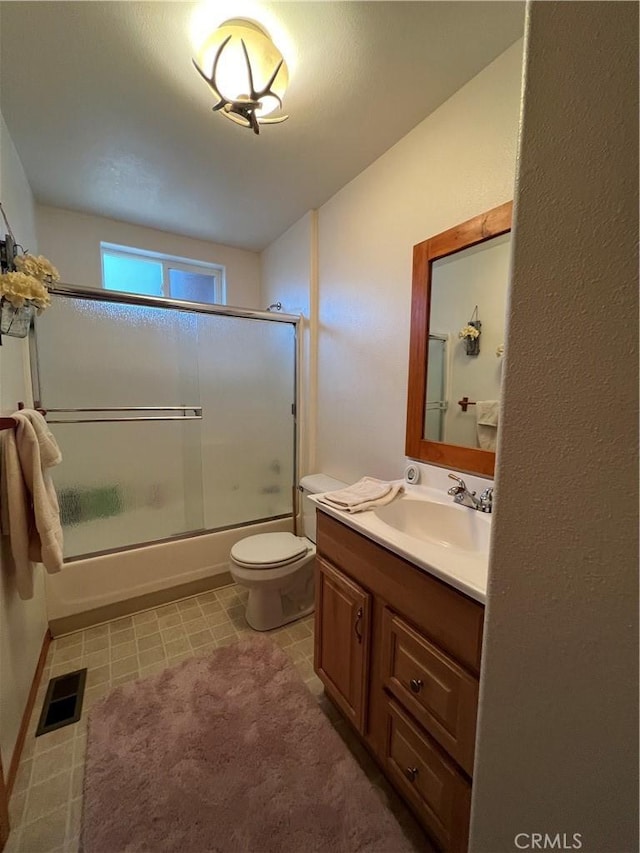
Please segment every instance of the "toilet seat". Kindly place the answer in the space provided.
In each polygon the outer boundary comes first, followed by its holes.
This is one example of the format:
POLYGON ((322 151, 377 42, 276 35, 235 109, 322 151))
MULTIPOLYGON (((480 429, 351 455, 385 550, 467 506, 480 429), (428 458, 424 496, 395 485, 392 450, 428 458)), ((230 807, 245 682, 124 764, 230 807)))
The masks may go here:
POLYGON ((271 569, 281 567, 297 561, 309 551, 312 543, 303 537, 297 537, 290 533, 269 533, 251 536, 244 539, 235 544, 231 550, 232 561, 237 565, 247 569, 271 569))

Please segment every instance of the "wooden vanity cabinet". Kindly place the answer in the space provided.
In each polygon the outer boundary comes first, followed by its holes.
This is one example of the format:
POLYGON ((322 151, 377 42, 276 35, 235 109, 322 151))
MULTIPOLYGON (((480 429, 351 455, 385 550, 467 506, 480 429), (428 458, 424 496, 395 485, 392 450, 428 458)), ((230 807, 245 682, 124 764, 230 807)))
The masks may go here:
POLYGON ((322 512, 317 513, 315 668, 330 698, 351 722, 386 774, 439 847, 447 852, 467 850, 484 607, 475 601, 322 512))

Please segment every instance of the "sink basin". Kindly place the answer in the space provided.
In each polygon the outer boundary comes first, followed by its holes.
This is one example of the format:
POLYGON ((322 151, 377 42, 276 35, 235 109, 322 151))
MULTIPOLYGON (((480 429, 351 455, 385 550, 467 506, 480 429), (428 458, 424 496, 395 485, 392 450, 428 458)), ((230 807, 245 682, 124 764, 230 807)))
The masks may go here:
POLYGON ((378 519, 387 525, 402 533, 425 542, 437 544, 444 547, 454 548, 469 552, 488 553, 490 536, 490 519, 481 512, 456 505, 442 504, 427 500, 418 500, 407 497, 402 497, 385 506, 373 510, 378 519))

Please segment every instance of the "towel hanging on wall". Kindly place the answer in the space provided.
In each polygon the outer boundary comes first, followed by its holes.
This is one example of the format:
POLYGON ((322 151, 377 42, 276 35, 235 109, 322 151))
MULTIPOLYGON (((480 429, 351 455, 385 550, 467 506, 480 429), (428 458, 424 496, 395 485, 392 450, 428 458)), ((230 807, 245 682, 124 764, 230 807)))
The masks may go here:
POLYGON ((59 448, 43 417, 34 410, 25 409, 14 413, 12 417, 18 422, 16 428, 2 431, 0 479, 0 529, 3 535, 3 554, 14 573, 18 593, 22 599, 33 598, 33 562, 42 562, 49 573, 61 571, 63 560, 63 540, 57 495, 48 469, 58 464, 62 458, 59 448))

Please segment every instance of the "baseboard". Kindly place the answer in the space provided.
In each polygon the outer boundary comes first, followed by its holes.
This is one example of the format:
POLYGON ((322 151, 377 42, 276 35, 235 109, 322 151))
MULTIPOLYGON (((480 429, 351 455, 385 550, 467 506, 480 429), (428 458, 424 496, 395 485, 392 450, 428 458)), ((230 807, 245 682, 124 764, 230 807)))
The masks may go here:
POLYGON ((109 621, 120 618, 178 600, 209 591, 233 583, 230 573, 225 571, 219 574, 213 575, 183 584, 160 590, 69 616, 50 620, 49 627, 54 638, 109 621))
POLYGON ((10 830, 8 807, 8 803, 9 797, 4 779, 1 757, 0 758, 0 853, 4 848, 9 836, 10 830))
POLYGON ((48 628, 43 638, 41 650, 23 714, 17 740, 13 752, 6 784, 7 801, 10 797, 19 766, 22 752, 30 720, 45 664, 48 650, 52 639, 51 632, 48 628))

